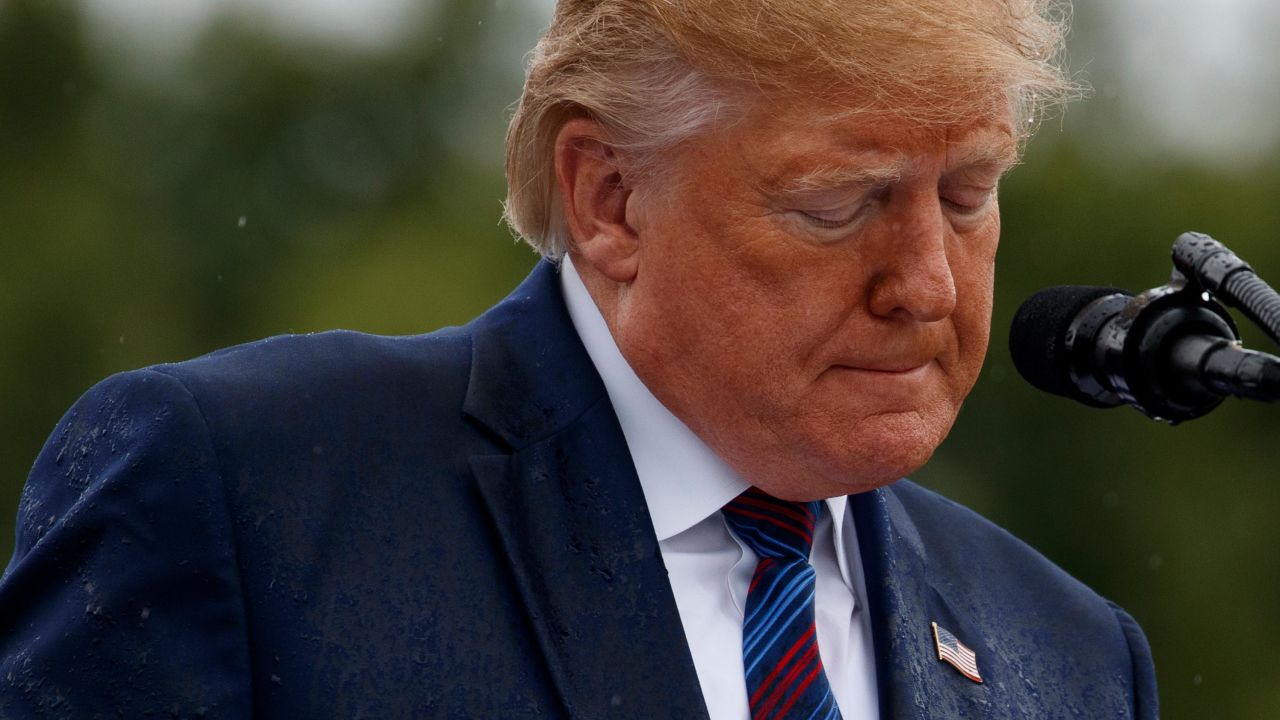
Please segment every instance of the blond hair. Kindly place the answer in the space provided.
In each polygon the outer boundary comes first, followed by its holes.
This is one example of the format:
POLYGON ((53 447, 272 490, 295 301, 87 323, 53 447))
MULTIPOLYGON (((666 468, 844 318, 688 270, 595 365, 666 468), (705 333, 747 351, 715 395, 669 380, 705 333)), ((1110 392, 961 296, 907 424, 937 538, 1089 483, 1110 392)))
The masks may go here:
POLYGON ((544 256, 557 257, 566 250, 567 238, 555 175, 553 143, 566 120, 587 116, 600 123, 614 147, 626 150, 636 176, 646 175, 679 143, 738 116, 754 96, 787 100, 799 96, 823 100, 848 112, 881 111, 927 125, 955 123, 987 107, 997 97, 1008 101, 1017 128, 1029 135, 1035 119, 1079 93, 1059 63, 1068 16, 1066 5, 1045 0, 559 0, 551 26, 531 54, 524 91, 509 127, 506 149, 508 192, 505 217, 515 231, 544 256))

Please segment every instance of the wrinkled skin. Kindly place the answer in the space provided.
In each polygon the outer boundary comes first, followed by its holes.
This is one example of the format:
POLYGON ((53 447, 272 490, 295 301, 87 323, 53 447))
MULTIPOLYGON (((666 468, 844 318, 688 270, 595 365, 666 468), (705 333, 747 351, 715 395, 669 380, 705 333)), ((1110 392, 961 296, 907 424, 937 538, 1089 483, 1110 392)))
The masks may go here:
POLYGON ((865 114, 830 120, 802 104, 760 104, 744 120, 687 141, 675 154, 667 175, 629 182, 625 159, 590 120, 574 120, 561 131, 557 159, 576 261, 624 356, 654 395, 751 483, 786 499, 803 500, 860 492, 891 482, 925 463, 946 435, 980 371, 989 336, 994 264, 1000 228, 995 186, 1017 156, 1008 116, 996 112, 963 124, 930 128, 899 118, 865 114))

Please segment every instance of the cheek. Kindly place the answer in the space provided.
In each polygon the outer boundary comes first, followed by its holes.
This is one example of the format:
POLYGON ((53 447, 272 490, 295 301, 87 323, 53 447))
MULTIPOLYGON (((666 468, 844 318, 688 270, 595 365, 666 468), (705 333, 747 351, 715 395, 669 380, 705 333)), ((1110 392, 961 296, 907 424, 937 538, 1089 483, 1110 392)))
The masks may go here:
POLYGON ((793 354, 801 349, 802 339, 813 334, 824 300, 819 296, 823 278, 794 253, 749 223, 736 229, 699 228, 702 232, 689 239, 698 243, 699 248, 686 253, 671 270, 682 280, 669 290, 680 295, 668 298, 668 302, 681 304, 680 313, 686 329, 699 331, 688 337, 698 345, 718 345, 721 351, 744 355, 749 364, 760 365, 761 357, 750 363, 750 357, 788 350, 793 354))
POLYGON ((989 220, 982 226, 973 231, 956 236, 948 254, 959 300, 964 300, 969 304, 975 304, 989 311, 993 294, 995 262, 999 242, 1000 226, 998 210, 994 210, 989 220))
POLYGON ((958 342, 959 362, 965 376, 966 391, 975 381, 986 353, 989 341, 994 285, 994 241, 977 247, 966 257, 963 265, 956 269, 954 276, 957 290, 957 304, 953 319, 958 342))
POLYGON ((980 321, 984 328, 989 324, 994 292, 994 264, 988 260, 964 268, 955 278, 957 291, 957 306, 956 311, 963 319, 968 328, 980 321))

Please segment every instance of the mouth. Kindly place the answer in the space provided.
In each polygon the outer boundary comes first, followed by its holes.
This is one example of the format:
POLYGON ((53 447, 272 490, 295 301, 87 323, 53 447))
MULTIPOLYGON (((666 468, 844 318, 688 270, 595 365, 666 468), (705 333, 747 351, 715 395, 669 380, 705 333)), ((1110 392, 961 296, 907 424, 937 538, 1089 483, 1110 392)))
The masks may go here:
POLYGON ((848 371, 886 377, 908 377, 924 374, 935 361, 931 358, 924 361, 910 361, 875 363, 855 365, 839 364, 832 366, 832 370, 843 371, 848 371))

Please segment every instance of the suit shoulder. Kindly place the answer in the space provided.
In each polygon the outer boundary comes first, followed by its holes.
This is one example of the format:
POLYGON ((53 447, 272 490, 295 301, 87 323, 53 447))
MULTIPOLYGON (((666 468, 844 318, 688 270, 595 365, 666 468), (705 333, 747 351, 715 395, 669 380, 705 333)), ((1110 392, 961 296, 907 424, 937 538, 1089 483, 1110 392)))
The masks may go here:
POLYGON ((187 361, 154 365, 150 369, 175 377, 191 388, 228 382, 265 391, 278 386, 294 386, 318 383, 358 383, 361 379, 410 370, 417 373, 436 374, 464 371, 469 362, 470 336, 463 328, 449 328, 429 334, 412 336, 382 336, 346 330, 338 330, 302 335, 280 335, 221 349, 187 361))
POLYGON ((926 560, 929 583, 944 595, 950 608, 966 621, 993 655, 992 663, 1037 688, 1042 698, 1066 707, 1080 700, 1068 689, 1111 684, 1119 691, 1097 695, 1116 705, 1108 710, 1108 717, 1152 717, 1156 706, 1154 674, 1149 647, 1138 625, 1129 615, 1012 534, 964 506, 905 480, 894 485, 889 512, 903 515, 894 524, 905 531, 903 541, 915 546, 916 552, 926 560))
POLYGON ((1089 588, 1032 547, 1003 528, 969 508, 912 482, 904 480, 894 485, 895 497, 901 502, 927 549, 930 564, 974 570, 992 568, 994 575, 983 582, 1000 577, 1016 577, 1024 580, 1033 579, 1035 585, 1051 588, 1054 593, 1067 593, 1085 598, 1102 606, 1107 602, 1089 588))
POLYGON ((157 373, 179 382, 193 398, 219 455, 229 464, 283 462, 313 448, 347 448, 352 453, 382 452, 396 443, 456 436, 463 428, 463 408, 470 375, 471 337, 465 329, 449 329, 422 336, 388 337, 345 331, 275 337, 229 348, 184 362, 152 366, 142 374, 157 373))
POLYGON ((973 616, 993 618, 1009 627, 1025 624, 1028 635, 1051 636, 1063 632, 1059 642, 1065 647, 1077 642, 1115 649, 1130 645, 1118 613, 1119 608, 1017 537, 967 507, 910 482, 905 480, 894 485, 894 494, 909 522, 898 523, 916 535, 907 541, 918 544, 921 556, 926 558, 931 580, 947 587, 951 600, 962 603, 973 616))
POLYGON ((1067 648, 1078 645, 1075 657, 1107 657, 1120 664, 1150 664, 1149 653, 1137 625, 1125 612, 1020 539, 972 510, 907 480, 894 485, 894 493, 918 538, 914 538, 927 562, 932 580, 947 587, 951 601, 963 603, 969 616, 988 618, 1001 626, 1005 637, 1013 630, 1047 647, 1067 648))

